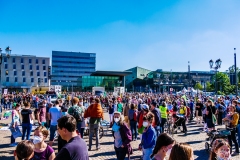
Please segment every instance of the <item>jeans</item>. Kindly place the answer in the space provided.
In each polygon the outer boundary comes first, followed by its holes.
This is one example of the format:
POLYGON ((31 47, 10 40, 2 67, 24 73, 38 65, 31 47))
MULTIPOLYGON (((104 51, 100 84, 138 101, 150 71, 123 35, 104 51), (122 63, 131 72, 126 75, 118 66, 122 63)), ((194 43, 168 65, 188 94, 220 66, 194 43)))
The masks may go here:
POLYGON ((228 141, 231 148, 230 154, 231 152, 232 154, 232 143, 233 141, 235 145, 235 149, 238 154, 239 152, 239 147, 238 143, 236 139, 236 129, 235 128, 231 131, 231 135, 228 136, 228 141))
POLYGON ((183 128, 183 132, 187 132, 186 122, 186 118, 180 118, 180 122, 181 122, 183 128))
POLYGON ((51 125, 50 128, 50 137, 49 141, 53 141, 55 134, 55 133, 57 129, 57 125, 51 125))
POLYGON ((81 134, 81 138, 83 138, 84 134, 84 132, 85 128, 80 127, 82 126, 81 123, 82 122, 78 123, 77 124, 77 129, 80 134, 81 134))
POLYGON ((160 129, 160 133, 164 133, 164 126, 167 121, 167 119, 165 118, 161 118, 160 129))
POLYGON ((238 143, 240 146, 240 124, 238 124, 236 128, 236 130, 238 137, 238 143))
POLYGON ((117 160, 124 160, 126 156, 127 152, 127 148, 121 148, 123 147, 118 148, 114 147, 117 158, 117 160))
POLYGON ((137 122, 133 120, 130 120, 130 126, 132 134, 132 141, 133 139, 137 139, 137 122), (134 136, 133 134, 134 132, 134 136), (135 138, 134 137, 135 135, 135 138))
POLYGON ((5 110, 9 108, 8 107, 7 103, 4 103, 4 108, 5 110))
POLYGON ((30 139, 30 135, 32 130, 32 124, 30 123, 22 123, 22 140, 24 140, 25 136, 26 135, 26 140, 29 140, 30 139), (26 134, 27 133, 27 136, 26 134))
POLYGON ((8 106, 10 107, 8 107, 11 111, 12 109, 12 102, 8 102, 8 106))
POLYGON ((150 160, 151 158, 150 157, 152 153, 154 148, 150 148, 144 149, 143 147, 142 151, 143 149, 143 160, 150 160))
POLYGON ((89 127, 90 134, 89 139, 89 148, 90 150, 92 146, 92 142, 93 136, 95 133, 96 139, 96 148, 100 147, 99 146, 99 125, 101 124, 98 123, 96 124, 90 124, 89 127))
POLYGON ((15 137, 14 139, 13 135, 11 135, 11 144, 14 143, 15 143, 15 137))
POLYGON ((217 121, 218 125, 222 125, 223 113, 221 112, 218 113, 217 121))

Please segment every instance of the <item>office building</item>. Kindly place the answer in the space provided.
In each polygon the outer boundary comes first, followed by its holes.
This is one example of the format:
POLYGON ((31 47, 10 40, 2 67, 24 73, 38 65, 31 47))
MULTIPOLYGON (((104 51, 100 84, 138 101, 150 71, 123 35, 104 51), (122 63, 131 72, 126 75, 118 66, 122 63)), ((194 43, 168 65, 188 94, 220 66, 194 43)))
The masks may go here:
POLYGON ((62 89, 65 91, 78 91, 82 88, 79 85, 79 80, 80 76, 88 76, 92 73, 95 72, 96 66, 96 54, 94 53, 71 52, 60 51, 52 51, 52 68, 51 85, 62 85, 62 89))
POLYGON ((8 89, 8 92, 31 92, 31 88, 34 87, 38 87, 40 91, 42 87, 48 87, 49 85, 49 78, 50 70, 49 72, 50 66, 50 58, 44 57, 39 57, 31 55, 18 55, 12 54, 8 55, 3 53, 1 55, 1 72, 0 83, 2 91, 2 93, 4 89, 8 89))

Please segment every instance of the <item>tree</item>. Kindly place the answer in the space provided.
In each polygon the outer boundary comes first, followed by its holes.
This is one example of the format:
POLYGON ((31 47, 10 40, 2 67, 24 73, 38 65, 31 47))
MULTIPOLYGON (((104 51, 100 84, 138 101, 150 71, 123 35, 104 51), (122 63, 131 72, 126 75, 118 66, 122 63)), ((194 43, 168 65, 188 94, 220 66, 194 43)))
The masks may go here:
POLYGON ((206 91, 209 92, 213 91, 214 89, 211 83, 210 82, 206 82, 206 91))
POLYGON ((202 85, 198 82, 197 82, 194 87, 194 89, 197 89, 202 90, 203 89, 202 85))

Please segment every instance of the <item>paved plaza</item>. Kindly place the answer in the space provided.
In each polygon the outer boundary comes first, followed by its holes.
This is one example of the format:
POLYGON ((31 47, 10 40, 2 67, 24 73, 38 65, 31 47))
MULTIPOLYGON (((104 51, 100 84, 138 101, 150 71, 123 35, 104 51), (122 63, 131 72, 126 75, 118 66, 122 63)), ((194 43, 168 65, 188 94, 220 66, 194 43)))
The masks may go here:
MULTIPOLYGON (((209 155, 205 150, 205 144, 207 136, 206 133, 201 132, 202 130, 202 126, 198 126, 193 122, 187 125, 188 130, 188 134, 186 137, 183 133, 179 133, 175 135, 174 136, 177 142, 186 142, 192 146, 194 150, 195 159, 198 160, 207 160, 209 156, 209 155)), ((114 148, 113 138, 111 132, 111 131, 110 127, 108 131, 106 130, 104 137, 100 140, 101 148, 100 150, 96 150, 93 144, 92 151, 89 151, 89 156, 91 160, 112 160, 116 159, 114 148)), ((8 130, 1 130, 0 128, 0 160, 14 160, 13 155, 13 153, 14 147, 9 147, 10 139, 10 131, 8 130)), ((139 140, 138 140, 131 143, 132 146, 134 151, 133 155, 131 155, 131 159, 139 160, 141 157, 141 151, 138 151, 138 146, 140 142, 139 140)), ((9 118, 8 120, 4 120, 0 122, 2 126, 9 123, 9 118)), ((240 156, 237 156, 232 158, 232 160, 239 160, 240 156)), ((109 119, 107 114, 105 111, 104 115, 107 121, 109 119)), ((88 145, 88 138, 86 135, 84 138, 88 145)), ((54 148, 57 152, 56 144, 55 143, 54 148)), ((17 137, 17 142, 18 142, 22 139, 18 138, 17 137)), ((225 126, 221 126, 221 128, 223 127, 225 126)))

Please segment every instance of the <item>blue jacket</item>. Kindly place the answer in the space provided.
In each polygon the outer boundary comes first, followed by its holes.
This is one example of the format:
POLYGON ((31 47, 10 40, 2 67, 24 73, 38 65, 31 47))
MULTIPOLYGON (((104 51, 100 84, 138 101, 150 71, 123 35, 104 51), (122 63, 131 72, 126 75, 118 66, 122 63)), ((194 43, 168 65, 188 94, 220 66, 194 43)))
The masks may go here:
POLYGON ((154 148, 156 143, 156 137, 157 139, 156 134, 156 132, 152 125, 150 126, 149 127, 143 134, 142 137, 142 145, 144 149, 150 148, 154 148))

